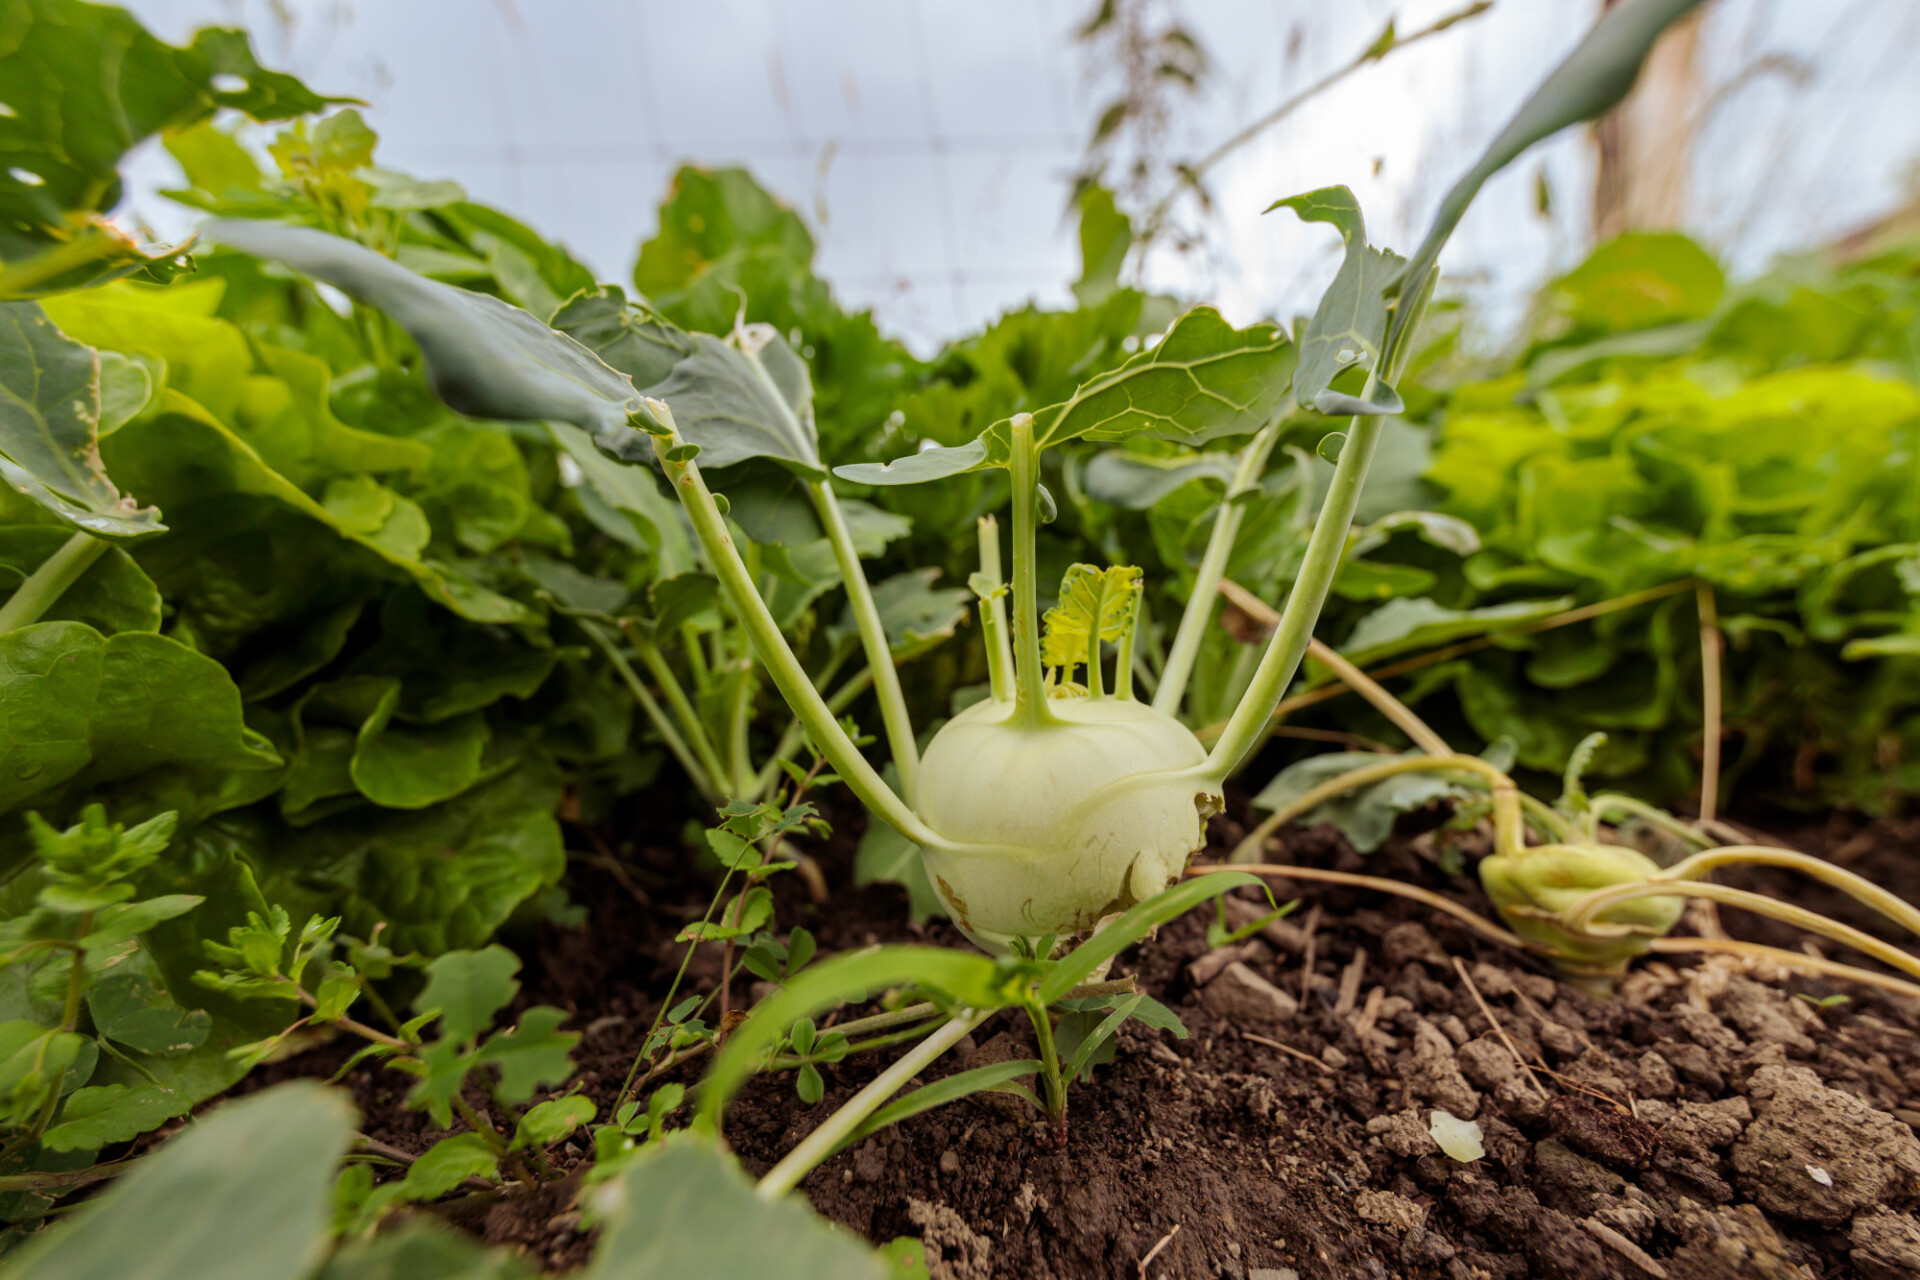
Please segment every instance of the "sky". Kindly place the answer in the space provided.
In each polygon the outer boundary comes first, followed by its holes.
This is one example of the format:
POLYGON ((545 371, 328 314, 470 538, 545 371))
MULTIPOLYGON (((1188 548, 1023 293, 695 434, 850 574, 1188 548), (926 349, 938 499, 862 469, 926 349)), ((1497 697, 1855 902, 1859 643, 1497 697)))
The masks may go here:
MULTIPOLYGON (((1066 307, 1079 256, 1066 195, 1108 88, 1072 34, 1093 0, 133 0, 128 4, 158 35, 178 41, 205 24, 246 26, 264 63, 297 73, 318 91, 364 98, 384 166, 455 181, 566 244, 604 279, 625 281, 677 164, 744 165, 804 215, 820 242, 818 269, 849 305, 873 308, 881 324, 923 353, 1027 301, 1066 307)), ((1236 323, 1309 311, 1337 263, 1328 230, 1259 212, 1281 196, 1343 181, 1360 196, 1374 241, 1405 249, 1417 240, 1442 191, 1597 15, 1598 0, 1499 0, 1488 13, 1363 70, 1218 167, 1205 252, 1159 252, 1143 265, 1146 284, 1217 305, 1236 323)), ((1687 228, 1742 274, 1759 270, 1776 254, 1849 231, 1901 199, 1920 161, 1919 4, 1898 0, 1715 0, 1702 37, 1706 102, 1687 228)), ((1193 157, 1365 48, 1391 16, 1408 32, 1459 6, 1461 0, 1158 0, 1195 31, 1214 69, 1168 133, 1170 154, 1193 157)), ((1473 296, 1493 333, 1511 323, 1538 284, 1577 261, 1587 246, 1591 151, 1578 132, 1537 149, 1487 187, 1442 259, 1447 281, 1473 296), (1541 176, 1554 194, 1550 216, 1536 210, 1541 176)), ((170 158, 151 145, 129 167, 131 212, 164 234, 190 228, 192 216, 155 194, 176 180, 170 158)))

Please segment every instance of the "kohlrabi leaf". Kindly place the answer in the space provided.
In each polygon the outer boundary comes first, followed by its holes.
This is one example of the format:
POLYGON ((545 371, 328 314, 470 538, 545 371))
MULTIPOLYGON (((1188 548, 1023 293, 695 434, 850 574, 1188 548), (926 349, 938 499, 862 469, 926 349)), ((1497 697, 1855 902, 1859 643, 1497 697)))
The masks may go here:
POLYGON ((1403 406, 1379 365, 1389 320, 1388 305, 1382 290, 1405 263, 1398 255, 1368 246, 1360 207, 1348 187, 1333 186, 1276 201, 1268 210, 1290 207, 1303 221, 1331 223, 1346 243, 1343 262, 1300 338, 1299 362, 1294 371, 1293 386, 1296 402, 1325 414, 1343 416, 1401 413, 1403 406), (1331 390, 1334 379, 1351 368, 1363 375, 1380 374, 1369 399, 1331 390))
POLYGON ((449 406, 468 416, 516 420, 556 420, 571 423, 599 437, 619 441, 631 433, 628 419, 647 414, 631 382, 578 342, 508 302, 427 279, 354 242, 305 227, 257 221, 217 220, 203 226, 203 238, 258 256, 281 261, 389 314, 420 346, 434 389, 449 406))
POLYGON ((585 346, 612 368, 627 376, 636 388, 647 388, 664 381, 679 362, 695 352, 692 337, 640 301, 629 302, 617 286, 607 285, 573 296, 552 316, 552 326, 585 346))
POLYGON ((740 1277, 788 1275, 818 1280, 887 1280, 890 1270, 873 1251, 850 1234, 835 1230, 796 1195, 769 1200, 755 1195, 753 1184, 713 1136, 676 1133, 637 1158, 621 1179, 598 1198, 598 1215, 604 1225, 593 1260, 581 1274, 582 1280, 640 1280, 647 1277, 740 1277))
POLYGON ((131 1276, 191 1274, 198 1280, 304 1280, 319 1266, 332 1240, 330 1209, 338 1165, 354 1132, 354 1109, 343 1092, 300 1080, 222 1105, 137 1162, 108 1191, 8 1256, 8 1275, 23 1280, 123 1280, 131 1276), (161 1266, 163 1260, 178 1260, 178 1267, 161 1266))
MULTIPOLYGON (((782 338, 765 325, 750 325, 727 342, 707 334, 692 334, 693 353, 678 363, 666 380, 646 389, 647 396, 667 402, 682 440, 699 447, 698 461, 704 470, 723 467, 755 458, 767 458, 813 479, 825 476, 813 414, 811 384, 805 365, 782 338)), ((651 442, 641 436, 620 453, 638 459, 641 446, 651 453, 651 442)))
MULTIPOLYGON (((1700 0, 1625 0, 1606 9, 1590 31, 1523 104, 1472 167, 1450 188, 1427 234, 1397 278, 1389 286, 1392 295, 1404 300, 1417 298, 1428 286, 1441 250, 1485 182, 1536 143, 1571 125, 1597 118, 1627 96, 1656 40, 1667 28, 1698 7, 1700 0)), ((1389 346, 1399 346, 1408 313, 1404 305, 1396 309, 1389 346)))
POLYGON ((1176 489, 1193 480, 1207 480, 1224 486, 1231 482, 1237 466, 1234 456, 1218 452, 1205 452, 1183 457, 1161 457, 1114 449, 1103 452, 1087 463, 1080 480, 1087 495, 1097 501, 1132 510, 1147 510, 1176 489))
MULTIPOLYGON (((1252 433, 1267 423, 1282 399, 1295 354, 1283 330, 1259 323, 1242 330, 1233 329, 1212 307, 1195 307, 1177 319, 1157 344, 1078 388, 1069 400, 1034 413, 1034 438, 1042 449, 1075 439, 1120 440, 1138 436, 1196 445, 1223 436, 1252 433)), ((986 440, 996 462, 1007 457, 1011 438, 1009 424, 1001 422, 988 429, 986 440)))
POLYGON ((850 482, 878 486, 908 485, 937 480, 977 470, 996 463, 990 462, 987 441, 981 438, 956 447, 928 446, 889 463, 850 464, 834 468, 834 475, 850 482))
MULTIPOLYGON (((933 585, 941 577, 938 568, 910 570, 872 584, 872 595, 891 649, 897 657, 912 654, 953 635, 970 614, 971 593, 963 588, 938 588, 933 585)), ((849 613, 837 626, 849 638, 854 634, 854 623, 849 613)))
POLYGON ((1070 669, 1097 661, 1097 642, 1118 642, 1132 625, 1141 592, 1141 571, 1135 566, 1099 566, 1081 563, 1070 565, 1062 579, 1057 604, 1046 611, 1043 621, 1042 660, 1045 665, 1070 669))
MULTIPOLYGON (((646 544, 654 553, 659 571, 665 576, 688 571, 694 562, 691 539, 677 503, 661 489, 652 470, 618 462, 597 447, 592 436, 572 424, 549 420, 547 426, 554 439, 579 468, 582 481, 582 505, 587 506, 596 499, 614 517, 628 522, 632 533, 621 537, 620 526, 614 525, 608 531, 629 545, 646 544)), ((607 521, 595 520, 605 528, 607 521)), ((589 508, 589 518, 597 514, 589 508)))
MULTIPOLYGON (((1236 331, 1212 308, 1202 306, 1182 314, 1155 346, 1081 385, 1069 399, 1033 413, 1033 439, 1041 449, 1081 438, 1114 441, 1142 437, 1195 445, 1224 436, 1253 433, 1268 422, 1283 399, 1295 352, 1283 331, 1261 323, 1236 331)), ((952 448, 928 447, 888 464, 865 464, 835 468, 835 474, 860 484, 887 485, 920 483, 990 466, 1007 466, 1011 445, 1011 421, 1002 419, 968 444, 952 448)))
POLYGON ((101 408, 100 355, 93 349, 65 337, 34 302, 0 302, 0 482, 35 502, 69 526, 109 540, 139 538, 165 531, 158 510, 139 507, 131 497, 123 496, 106 473, 98 448, 101 408))
POLYGON ((335 1252, 315 1280, 468 1280, 526 1280, 530 1273, 503 1248, 488 1250, 462 1231, 436 1225, 432 1215, 415 1214, 396 1227, 383 1227, 370 1239, 348 1239, 335 1252))

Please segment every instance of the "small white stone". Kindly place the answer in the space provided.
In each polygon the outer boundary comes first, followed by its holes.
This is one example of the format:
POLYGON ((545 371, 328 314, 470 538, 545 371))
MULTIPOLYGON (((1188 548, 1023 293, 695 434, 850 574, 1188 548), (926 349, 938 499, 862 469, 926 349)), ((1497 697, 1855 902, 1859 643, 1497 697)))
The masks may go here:
POLYGON ((1824 1187, 1831 1187, 1833 1183, 1833 1178, 1827 1170, 1818 1166, 1806 1165, 1805 1168, 1809 1176, 1816 1182, 1824 1187))
POLYGON ((1436 1109, 1430 1114, 1430 1135, 1447 1155, 1459 1162, 1469 1162, 1481 1158, 1486 1154, 1483 1142, 1483 1132, 1477 1122, 1459 1119, 1445 1110, 1436 1109))

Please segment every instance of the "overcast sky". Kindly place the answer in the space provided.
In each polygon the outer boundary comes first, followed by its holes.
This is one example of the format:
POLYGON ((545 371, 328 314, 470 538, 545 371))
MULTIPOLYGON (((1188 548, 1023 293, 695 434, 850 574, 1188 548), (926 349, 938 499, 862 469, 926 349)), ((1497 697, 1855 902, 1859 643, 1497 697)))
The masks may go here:
MULTIPOLYGON (((386 166, 452 179, 565 243, 606 279, 625 280, 675 164, 744 164, 803 213, 820 238, 820 269, 847 302, 875 308, 883 325, 923 351, 1029 299, 1067 306, 1078 253, 1063 203, 1094 116, 1107 98, 1071 35, 1093 0, 135 0, 129 5, 159 34, 176 41, 209 22, 248 26, 263 62, 297 72, 316 90, 365 98, 386 166)), ((1212 182, 1219 206, 1207 255, 1162 254, 1148 264, 1149 283, 1217 303, 1236 321, 1307 310, 1334 267, 1332 236, 1259 211, 1281 195, 1343 181, 1359 193, 1375 240, 1404 249, 1417 238, 1441 191, 1594 18, 1598 0, 1499 0, 1492 12, 1358 74, 1219 168, 1212 182)), ((1907 0, 1716 0, 1704 34, 1703 74, 1714 106, 1699 147, 1690 230, 1748 272, 1782 250, 1850 229, 1897 200, 1920 152, 1920 7, 1907 0), (1791 56, 1799 82, 1774 69, 1791 56)), ((1215 63, 1205 94, 1180 118, 1171 150, 1191 157, 1363 49, 1396 10, 1404 32, 1458 6, 1459 0, 1196 0, 1179 8, 1215 63)), ((1541 149, 1488 186, 1442 263, 1499 321, 1541 280, 1575 260, 1585 244, 1591 162, 1583 139, 1571 136, 1541 149), (1544 171, 1557 198, 1551 219, 1535 212, 1535 178, 1544 171)), ((190 218, 151 194, 174 179, 165 155, 148 150, 133 167, 133 209, 160 230, 183 230, 190 218)))

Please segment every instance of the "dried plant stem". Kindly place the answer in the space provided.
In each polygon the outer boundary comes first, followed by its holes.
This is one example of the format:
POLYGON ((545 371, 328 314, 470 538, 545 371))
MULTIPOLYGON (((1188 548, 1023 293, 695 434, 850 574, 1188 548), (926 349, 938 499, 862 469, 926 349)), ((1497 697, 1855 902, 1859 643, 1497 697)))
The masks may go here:
POLYGON ((1601 937, 1617 936, 1631 930, 1597 921, 1597 915, 1613 905, 1650 897, 1697 897, 1760 914, 1837 941, 1915 977, 1920 977, 1920 957, 1814 912, 1763 895, 1713 883, 1673 881, 1664 879, 1617 886, 1589 893, 1558 913, 1559 922, 1570 931, 1601 937))
POLYGON ((1458 956, 1451 957, 1458 976, 1493 1029, 1505 1045, 1516 1062, 1526 1074, 1536 1093, 1544 1100, 1549 1096, 1509 1034, 1493 1012, 1471 976, 1465 964, 1458 956))
POLYGON ((1731 938, 1668 937, 1653 940, 1649 948, 1652 953, 1669 955, 1703 953, 1732 954, 1767 960, 1787 968, 1872 986, 1914 999, 1920 999, 1920 986, 1902 979, 1819 957, 1731 938))
POLYGON ((1721 666, 1723 640, 1718 623, 1716 601, 1710 585, 1701 580, 1695 584, 1700 637, 1703 691, 1703 742, 1699 821, 1705 823, 1715 821, 1719 797, 1722 715, 1722 683, 1721 666))
POLYGON ((1663 872, 1662 879, 1695 880, 1720 867, 1735 865, 1757 865, 1781 867, 1798 871, 1844 892, 1915 935, 1920 937, 1920 910, 1869 880, 1834 864, 1796 851, 1756 845, 1732 845, 1710 849, 1691 856, 1663 872))
POLYGON ((1468 908, 1429 890, 1386 878, 1312 868, 1272 864, 1233 864, 1190 867, 1186 874, 1193 875, 1235 871, 1370 889, 1415 901, 1450 915, 1492 942, 1524 952, 1545 954, 1543 947, 1526 941, 1468 908))

